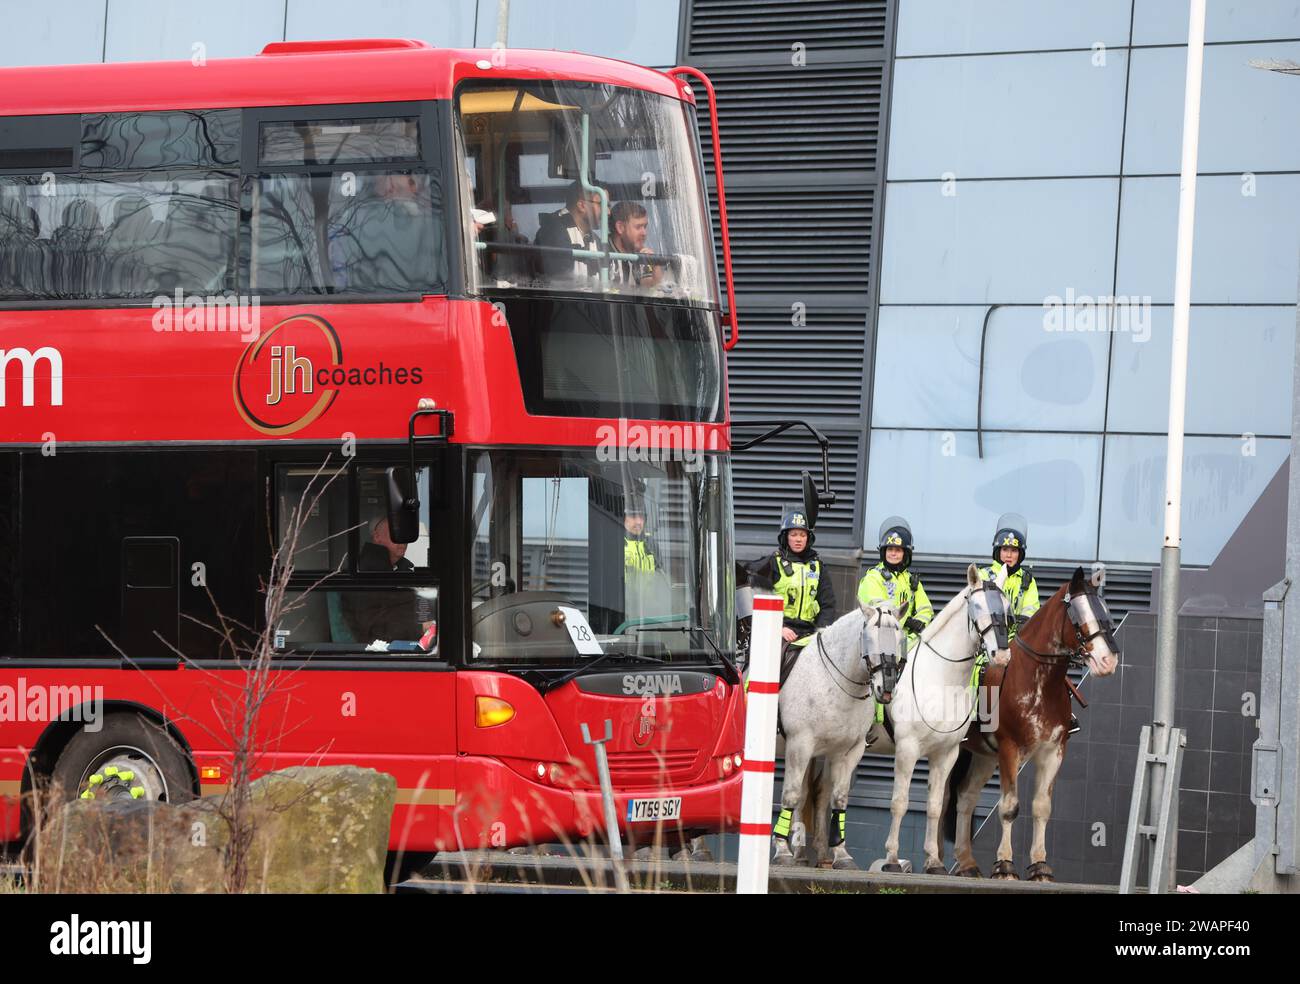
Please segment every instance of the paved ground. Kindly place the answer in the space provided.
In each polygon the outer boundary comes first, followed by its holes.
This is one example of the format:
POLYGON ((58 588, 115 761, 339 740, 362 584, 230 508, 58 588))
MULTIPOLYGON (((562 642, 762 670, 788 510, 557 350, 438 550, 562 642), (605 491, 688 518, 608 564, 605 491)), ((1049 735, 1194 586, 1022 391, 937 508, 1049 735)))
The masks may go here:
MULTIPOLYGON (((504 852, 442 853, 417 875, 397 886, 398 893, 465 893, 475 891, 530 894, 612 891, 612 870, 607 859, 508 854, 504 852)), ((1081 884, 1014 882, 914 874, 896 874, 787 867, 772 867, 769 879, 770 892, 788 894, 867 894, 888 893, 925 894, 978 894, 1001 893, 1055 894, 1117 894, 1116 887, 1081 884)), ((653 891, 735 892, 736 865, 731 863, 635 860, 625 862, 629 882, 634 890, 653 891)))

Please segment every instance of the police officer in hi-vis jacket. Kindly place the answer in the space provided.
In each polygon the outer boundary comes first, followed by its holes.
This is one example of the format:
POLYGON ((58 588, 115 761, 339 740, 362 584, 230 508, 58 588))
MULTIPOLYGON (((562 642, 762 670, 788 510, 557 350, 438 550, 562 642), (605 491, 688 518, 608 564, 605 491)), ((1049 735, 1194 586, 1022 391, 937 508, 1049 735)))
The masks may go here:
POLYGON ((1008 607, 1011 618, 1008 628, 1009 638, 1013 638, 1021 625, 1040 608, 1038 588, 1031 568, 1023 565, 1027 548, 1027 521, 1020 514, 1006 513, 999 519, 992 546, 992 564, 978 572, 984 580, 995 579, 1001 570, 1007 570, 1002 590, 1008 601, 1008 607))
POLYGON ((774 591, 784 598, 783 639, 787 644, 806 645, 816 630, 829 625, 834 621, 834 595, 830 577, 812 544, 815 537, 802 510, 792 509, 784 512, 777 538, 778 550, 749 569, 754 579, 771 583, 774 591))
POLYGON ((920 579, 908 570, 912 559, 913 539, 909 524, 902 517, 891 516, 882 523, 879 532, 879 563, 866 571, 859 584, 858 599, 861 604, 876 606, 883 605, 903 611, 901 622, 905 631, 908 650, 914 648, 918 636, 933 618, 934 612, 920 579))
MULTIPOLYGON (((1009 617, 1008 634, 1009 640, 1014 639, 1021 626, 1040 609, 1038 587, 1031 568, 1023 564, 1027 551, 1027 520, 1021 514, 1005 513, 999 518, 992 545, 992 565, 979 571, 983 579, 994 579, 1005 567, 1006 575, 1002 591, 1008 600, 1009 617)), ((1068 733, 1072 735, 1080 730, 1079 720, 1072 714, 1068 733)))

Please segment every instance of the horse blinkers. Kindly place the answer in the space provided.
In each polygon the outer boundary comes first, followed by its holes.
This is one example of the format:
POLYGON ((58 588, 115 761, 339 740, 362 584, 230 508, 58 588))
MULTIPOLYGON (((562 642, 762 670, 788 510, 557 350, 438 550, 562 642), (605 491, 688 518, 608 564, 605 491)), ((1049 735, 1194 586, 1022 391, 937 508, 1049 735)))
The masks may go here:
POLYGON ((1075 654, 1092 656, 1093 641, 1099 637, 1106 643, 1112 653, 1118 657, 1120 649, 1113 633, 1114 626, 1107 610, 1098 595, 1089 589, 1079 594, 1066 593, 1063 598, 1067 610, 1068 618, 1075 635, 1075 645, 1070 647, 1075 654))
POLYGON ((881 630, 872 634, 870 621, 864 621, 862 633, 862 654, 873 676, 878 668, 881 674, 881 684, 875 689, 879 703, 889 703, 901 673, 899 646, 899 631, 896 625, 893 631, 884 631, 883 620, 884 610, 877 608, 876 629, 881 630))
POLYGON ((973 589, 967 599, 968 617, 979 633, 982 641, 987 628, 980 627, 980 615, 986 615, 991 623, 990 627, 994 633, 997 650, 1005 650, 1009 647, 1008 616, 1005 596, 1000 588, 992 581, 982 581, 978 591, 973 589))

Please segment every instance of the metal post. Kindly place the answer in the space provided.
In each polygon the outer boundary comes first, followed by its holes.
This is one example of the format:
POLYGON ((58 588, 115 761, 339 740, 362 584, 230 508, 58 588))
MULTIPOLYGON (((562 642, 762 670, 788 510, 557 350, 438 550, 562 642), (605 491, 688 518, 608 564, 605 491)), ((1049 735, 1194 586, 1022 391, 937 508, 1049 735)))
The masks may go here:
POLYGON ((753 599, 753 610, 746 696, 746 714, 737 885, 737 894, 766 894, 769 868, 777 716, 779 696, 779 673, 783 599, 773 595, 756 595, 753 599))
MULTIPOLYGON (((1203 48, 1206 0, 1190 0, 1175 281, 1163 546, 1161 555, 1160 608, 1157 638, 1153 727, 1150 751, 1163 759, 1169 752, 1169 737, 1174 718, 1179 593, 1181 497, 1186 390, 1186 377, 1203 48)), ((1167 771, 1162 761, 1153 761, 1147 814, 1150 825, 1157 825, 1167 771)), ((1176 869, 1176 836, 1168 838, 1170 855, 1167 859, 1149 858, 1152 874, 1161 868, 1172 875, 1176 869)), ((1149 892, 1163 892, 1167 886, 1148 883, 1149 892)))
POLYGON ((612 722, 606 718, 604 738, 592 740, 588 726, 585 722, 580 723, 580 729, 584 742, 594 746, 597 769, 601 789, 606 830, 616 886, 619 892, 625 893, 629 891, 626 873, 623 866, 623 855, 615 802, 604 744, 613 738, 612 722))
POLYGON ((498 8, 496 42, 496 46, 503 48, 507 46, 510 10, 510 0, 498 0, 498 8))

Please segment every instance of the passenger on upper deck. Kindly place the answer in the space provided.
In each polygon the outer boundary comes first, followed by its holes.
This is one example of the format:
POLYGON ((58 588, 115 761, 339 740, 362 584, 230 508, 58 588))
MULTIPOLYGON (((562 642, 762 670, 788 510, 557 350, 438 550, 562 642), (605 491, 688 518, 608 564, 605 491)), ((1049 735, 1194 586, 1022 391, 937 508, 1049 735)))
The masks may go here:
POLYGON ((416 174, 391 173, 373 176, 364 192, 332 206, 329 218, 330 259, 335 291, 362 290, 402 292, 418 290, 431 282, 436 245, 426 179, 416 174))
MULTIPOLYGON (((646 244, 648 233, 648 214, 646 208, 638 203, 630 201, 620 201, 613 206, 610 214, 611 250, 619 253, 636 254, 652 254, 653 252, 646 244)), ((650 287, 660 283, 665 275, 663 265, 622 259, 612 261, 610 269, 610 279, 612 283, 650 287)))
MULTIPOLYGON (((596 190, 585 190, 581 181, 575 181, 570 187, 566 199, 566 207, 554 213, 544 213, 539 217, 540 225, 534 245, 557 248, 597 249, 597 233, 600 223, 601 194, 596 190)), ((583 279, 596 275, 598 268, 595 261, 575 258, 556 252, 547 252, 541 258, 541 266, 545 278, 558 280, 583 279)))

